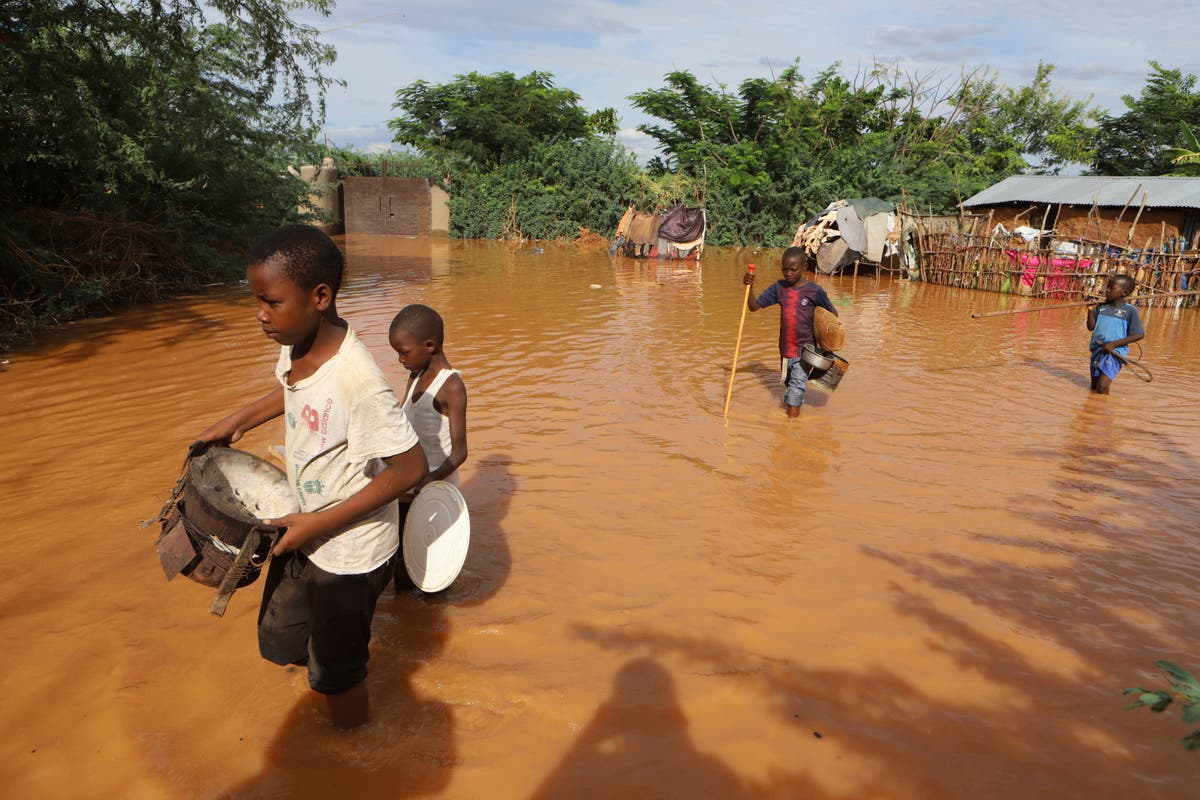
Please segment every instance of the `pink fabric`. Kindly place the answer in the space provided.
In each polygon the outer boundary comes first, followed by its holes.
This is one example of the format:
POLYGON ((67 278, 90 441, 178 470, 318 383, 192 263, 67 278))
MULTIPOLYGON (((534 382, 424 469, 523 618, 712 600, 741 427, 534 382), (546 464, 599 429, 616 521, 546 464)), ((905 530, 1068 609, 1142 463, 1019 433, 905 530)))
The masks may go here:
POLYGON ((1076 257, 1052 257, 1047 259, 1035 254, 1008 249, 1004 252, 1013 262, 1026 267, 1020 278, 1021 285, 1033 288, 1038 269, 1048 261, 1053 271, 1051 275, 1046 276, 1045 290, 1049 292, 1068 290, 1070 282, 1068 275, 1084 271, 1093 263, 1092 259, 1080 259, 1076 257))

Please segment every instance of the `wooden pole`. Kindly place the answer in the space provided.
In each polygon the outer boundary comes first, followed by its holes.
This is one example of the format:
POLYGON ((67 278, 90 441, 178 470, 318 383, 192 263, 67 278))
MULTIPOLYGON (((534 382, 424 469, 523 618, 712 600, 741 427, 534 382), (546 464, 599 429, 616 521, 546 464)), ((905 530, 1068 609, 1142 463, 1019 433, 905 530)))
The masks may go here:
POLYGON ((1111 241, 1112 235, 1116 227, 1120 222, 1125 212, 1129 207, 1137 196, 1138 192, 1142 191, 1142 184, 1139 183, 1136 189, 1127 202, 1110 228, 1105 241, 1105 251, 1111 241))
MULTIPOLYGON (((972 313, 971 319, 1023 313, 1028 313, 1067 308, 1082 307, 1102 302, 1102 300, 1085 300, 1068 303, 1017 309, 1012 309, 992 312, 972 313)), ((1173 292, 1159 293, 1130 297, 1126 298, 1126 302, 1133 303, 1139 300, 1144 300, 1168 297, 1179 297, 1200 295, 1200 291, 1188 291, 1186 292, 1173 292)))
POLYGON ((1143 192, 1142 199, 1137 213, 1130 227, 1127 237, 1126 249, 1131 248, 1136 226, 1145 208, 1148 192, 1143 192))
POLYGON ((1097 203, 1097 197, 1093 194, 1093 202, 1088 214, 1083 231, 1081 235, 1081 240, 1085 237, 1091 236, 1090 228, 1093 221, 1094 216, 1097 223, 1097 237, 1102 232, 1100 227, 1099 218, 1099 209, 1097 203))
MULTIPOLYGON (((740 351, 740 345, 752 284, 747 284, 743 301, 732 366, 724 407, 723 416, 727 417, 740 351)), ((749 263, 746 268, 752 276, 755 271, 755 265, 749 263)))

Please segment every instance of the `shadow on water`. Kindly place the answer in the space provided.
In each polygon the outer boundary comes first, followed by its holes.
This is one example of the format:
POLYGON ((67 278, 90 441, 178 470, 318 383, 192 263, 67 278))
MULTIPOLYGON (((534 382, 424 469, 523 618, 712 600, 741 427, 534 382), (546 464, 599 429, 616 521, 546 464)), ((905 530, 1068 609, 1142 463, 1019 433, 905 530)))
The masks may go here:
MULTIPOLYGON (((1113 786, 1127 785, 1141 797, 1181 797, 1182 785, 1155 781, 1152 759, 1181 755, 1178 720, 1123 712, 1122 688, 1144 682, 1158 658, 1194 665, 1195 604, 1151 605, 1133 586, 1149 583, 1159 596, 1192 597, 1200 562, 1185 546, 1194 527, 1195 487, 1172 487, 1169 476, 1196 475, 1200 461, 1166 433, 1138 429, 1138 436, 1147 443, 1142 458, 1132 459, 1112 447, 1121 427, 1102 399, 1089 397, 1073 420, 1063 447, 1052 450, 1031 448, 1026 454, 1060 462, 1059 475, 1041 494, 1012 499, 1012 535, 972 534, 971 538, 997 548, 993 558, 943 552, 914 556, 863 546, 863 552, 900 568, 912 581, 910 588, 892 583, 893 604, 900 614, 920 620, 932 633, 927 647, 952 659, 959 669, 984 675, 990 683, 1055 701, 1024 710, 1010 709, 1004 718, 973 722, 1018 757, 1044 752, 1041 768, 1049 769, 1055 755, 1086 766, 1087 773, 1063 776, 1063 794, 1113 796, 1113 786), (1078 665, 1069 675, 1040 668, 1003 640, 973 628, 922 593, 928 590, 954 595, 993 615, 1023 638, 1049 643, 1074 657, 1078 665), (1022 558, 1006 559, 1003 550, 1043 552, 1048 558, 1035 567, 1022 558), (1144 663, 1144 671, 1131 673, 1126 665, 1144 663), (1149 524, 1158 533, 1154 539, 1142 535, 1149 524)), ((1191 777, 1200 777, 1200 762, 1191 777)))
POLYGON ((1086 374, 1087 366, 1086 362, 1081 361, 1082 366, 1078 372, 1065 369, 1038 358, 1022 354, 1021 359, 1030 367, 1040 370, 1051 376, 1063 379, 1086 390, 1090 388, 1090 377, 1086 374))
POLYGON ((746 372, 754 375, 761 383, 766 388, 775 392, 782 392, 782 383, 780 377, 780 369, 778 365, 770 365, 760 362, 751 362, 744 367, 746 372))
MULTIPOLYGON (((762 385, 778 397, 779 402, 782 406, 784 388, 778 363, 771 365, 760 362, 751 362, 740 369, 755 376, 762 385)), ((828 391, 810 381, 804 399, 804 404, 813 407, 824 407, 828 402, 828 391)), ((725 372, 729 371, 727 366, 725 372)))
POLYGON ((244 286, 232 282, 211 289, 209 294, 195 294, 177 298, 169 303, 133 306, 119 310, 111 317, 90 318, 53 329, 38 332, 32 343, 22 347, 18 353, 45 354, 57 361, 74 363, 94 357, 110 347, 126 347, 121 342, 130 330, 137 330, 142 337, 158 346, 169 346, 196 340, 200 336, 226 335, 231 327, 224 315, 205 313, 198 309, 204 303, 221 303, 226 305, 239 301, 249 301, 249 296, 244 286))
POLYGON ((231 798, 348 796, 362 799, 428 796, 446 789, 458 760, 453 709, 449 704, 419 692, 414 680, 417 672, 441 656, 449 634, 448 607, 478 605, 499 593, 511 569, 511 555, 501 523, 507 513, 515 487, 510 456, 499 454, 479 459, 474 472, 461 488, 472 514, 472 540, 467 560, 458 579, 444 592, 426 596, 414 588, 394 596, 389 588, 380 599, 374 626, 369 680, 373 720, 361 730, 340 733, 329 726, 324 700, 309 692, 289 713, 274 740, 266 747, 264 772, 220 795, 231 798))
MULTIPOLYGON (((887 584, 894 610, 927 630, 925 647, 949 660, 961 673, 981 675, 998 695, 982 698, 947 696, 938 682, 923 683, 883 664, 854 670, 820 669, 730 646, 721 641, 652 628, 573 626, 574 635, 607 650, 689 664, 695 674, 742 682, 767 698, 776 720, 805 732, 818 730, 865 765, 849 797, 1028 797, 1030 785, 1047 797, 1181 798, 1200 775, 1200 762, 1181 774, 1178 760, 1188 758, 1177 739, 1191 729, 1170 718, 1124 711, 1123 687, 1164 681, 1152 671, 1155 658, 1194 666, 1196 604, 1150 606, 1130 584, 1150 581, 1161 596, 1193 595, 1200 562, 1183 544, 1194 526, 1195 488, 1165 489, 1166 476, 1200 473, 1200 460, 1167 434, 1148 432, 1147 456, 1139 462, 1105 447, 1110 419, 1101 403, 1091 402, 1077 415, 1059 459, 1061 477, 1038 496, 1014 498, 1012 536, 960 534, 981 545, 969 553, 943 550, 914 555, 863 544, 860 551, 899 570, 900 577, 887 584), (1114 511, 1129 504, 1152 511, 1158 538, 1143 537, 1139 516, 1114 511), (956 599, 998 621, 1003 632, 974 623, 979 613, 963 614, 956 599), (1098 475, 1119 475, 1120 497, 1098 475), (1060 654, 1053 660, 1031 655, 1048 647, 1060 654), (1029 548, 1047 553, 1031 565, 1029 548), (1130 674, 1130 663, 1143 663, 1146 669, 1130 674)), ((727 796, 814 796, 806 773, 775 775, 769 788, 742 785, 727 796)), ((572 752, 588 750, 583 738, 572 752)))
MULTIPOLYGON (((720 757, 697 750, 687 731, 689 721, 680 706, 672 677, 654 658, 640 657, 627 661, 615 676, 611 695, 603 702, 557 766, 532 795, 532 800, 573 800, 577 798, 648 797, 717 798, 723 800, 788 795, 777 791, 767 794, 762 788, 747 784, 720 757)), ((815 798, 810 785, 802 796, 815 798)))
MULTIPOLYGON (((777 659, 728 646, 715 639, 678 635, 650 628, 603 629, 593 625, 579 624, 572 627, 573 634, 606 650, 643 654, 636 663, 666 658, 687 662, 694 674, 745 683, 768 696, 775 717, 814 741, 814 746, 829 744, 814 737, 814 730, 842 747, 866 752, 868 759, 881 757, 887 743, 878 719, 902 714, 900 698, 908 696, 913 688, 881 669, 855 676, 847 672, 808 669, 777 659)), ((767 782, 736 780, 725 783, 726 792, 661 791, 653 796, 674 797, 751 798, 806 798, 810 800, 838 797, 822 790, 806 769, 774 768, 767 782)), ((917 769, 898 769, 904 780, 864 778, 859 789, 841 797, 850 798, 868 797, 943 796, 935 779, 917 769)), ((581 772, 590 762, 580 754, 587 742, 582 736, 562 766, 546 781, 549 786, 564 772, 581 772)), ((642 735, 633 729, 642 723, 629 714, 621 718, 628 736, 642 735)), ((656 775, 687 774, 690 765, 680 762, 673 771, 661 770, 656 775)), ((613 772, 601 773, 594 768, 588 773, 604 781, 613 780, 613 772)), ((652 757, 658 753, 652 740, 645 745, 652 757)), ((537 797, 556 798, 567 794, 544 794, 537 797)), ((639 796, 635 793, 617 793, 612 796, 639 796)), ((696 753, 705 760, 714 758, 696 753)))

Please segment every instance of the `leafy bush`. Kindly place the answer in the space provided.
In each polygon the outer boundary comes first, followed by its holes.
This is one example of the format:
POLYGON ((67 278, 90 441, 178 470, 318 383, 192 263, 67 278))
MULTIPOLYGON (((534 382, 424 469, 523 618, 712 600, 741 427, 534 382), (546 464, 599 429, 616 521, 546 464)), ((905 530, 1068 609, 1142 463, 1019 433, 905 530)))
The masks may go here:
POLYGON ((317 43, 314 30, 291 22, 287 12, 304 7, 327 13, 329 0, 215 0, 203 6, 196 0, 113 0, 91 3, 46 0, 0 16, 0 289, 6 299, 0 309, 0 330, 9 333, 234 275, 237 253, 264 231, 295 218, 303 185, 286 171, 287 164, 309 162, 316 153, 312 143, 326 81, 319 71, 333 60, 333 51, 317 43))
POLYGON ((578 236, 581 228, 606 232, 615 228, 628 200, 640 195, 639 171, 634 157, 612 138, 590 137, 579 140, 559 138, 532 148, 523 158, 488 167, 467 166, 452 175, 450 203, 452 234, 468 238, 498 238, 512 236, 546 239, 578 236))

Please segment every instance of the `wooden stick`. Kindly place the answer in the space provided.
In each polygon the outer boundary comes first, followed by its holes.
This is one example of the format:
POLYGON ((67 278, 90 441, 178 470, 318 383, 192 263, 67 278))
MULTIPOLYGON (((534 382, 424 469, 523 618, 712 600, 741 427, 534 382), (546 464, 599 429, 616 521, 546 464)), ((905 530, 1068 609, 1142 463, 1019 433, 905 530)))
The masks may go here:
POLYGON ((1084 228, 1084 232, 1081 236, 1081 239, 1086 236, 1091 236, 1091 225, 1093 221, 1093 214, 1097 225, 1097 237, 1103 232, 1099 220, 1099 208, 1097 202, 1097 196, 1094 194, 1091 208, 1089 210, 1087 219, 1084 228))
POLYGON ((1129 207, 1137 196, 1138 192, 1142 191, 1143 186, 1140 182, 1127 202, 1110 228, 1105 241, 1105 249, 1110 244, 1112 235, 1115 229, 1122 219, 1125 212, 1129 207))
MULTIPOLYGON (((741 314, 735 347, 735 351, 727 391, 724 407, 723 416, 727 417, 732 394, 732 390, 740 351, 740 345, 748 304, 752 284, 747 284, 743 301, 741 314)), ((752 274, 756 271, 754 264, 747 264, 747 271, 752 274)))
MULTIPOLYGON (((1102 300, 1090 300, 1076 301, 1069 303, 1050 305, 1027 308, 978 313, 971 313, 971 319, 1023 313, 1028 313, 1067 308, 1082 307, 1103 302, 1102 300)), ((1153 299, 1167 297, 1179 297, 1200 295, 1200 291, 1188 291, 1186 292, 1173 292, 1159 293, 1130 297, 1126 297, 1126 302, 1133 303, 1139 300, 1153 299)))
POLYGON ((1131 225, 1127 236, 1126 249, 1131 247, 1136 226, 1145 208, 1148 192, 1143 192, 1142 199, 1137 213, 1131 225))

